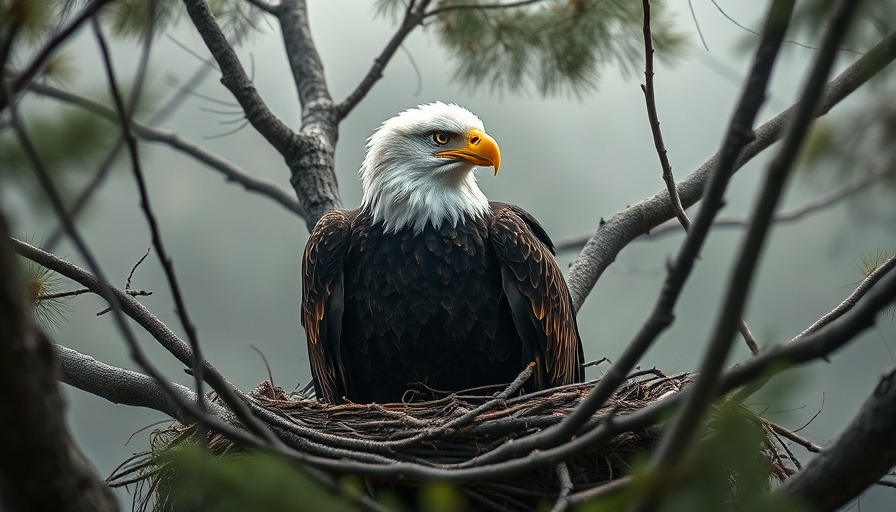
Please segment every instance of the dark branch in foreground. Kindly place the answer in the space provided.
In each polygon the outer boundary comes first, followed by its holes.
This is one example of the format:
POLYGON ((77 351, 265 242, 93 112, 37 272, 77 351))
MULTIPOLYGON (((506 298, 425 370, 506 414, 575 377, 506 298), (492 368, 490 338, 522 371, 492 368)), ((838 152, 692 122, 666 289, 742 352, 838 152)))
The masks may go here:
POLYGON ((0 454, 0 508, 7 510, 64 510, 74 512, 104 512, 117 510, 115 497, 96 474, 75 443, 66 425, 63 400, 60 394, 50 345, 34 324, 18 262, 9 244, 6 222, 0 211, 0 306, 0 390, 0 454))
MULTIPOLYGON (((852 0, 842 0, 835 11, 800 98, 799 104, 779 151, 769 166, 758 202, 751 217, 750 226, 736 258, 721 310, 699 368, 698 376, 682 409, 672 421, 651 463, 651 469, 658 481, 665 480, 664 475, 676 474, 693 442, 715 396, 718 379, 730 351, 759 259, 760 252, 764 246, 771 220, 808 129, 841 41, 845 35, 857 3, 852 0)), ((666 491, 667 486, 657 485, 650 494, 639 499, 633 510, 652 510, 666 491)), ((787 12, 793 10, 793 3, 780 2, 781 12, 775 12, 777 4, 773 4, 771 16, 788 16, 787 12)), ((784 35, 783 30, 774 42, 779 48, 784 35)), ((787 26, 786 17, 782 28, 787 26)))
POLYGON ((794 476, 789 479, 778 489, 778 493, 794 496, 807 505, 810 510, 822 512, 835 510, 851 501, 863 490, 885 475, 896 463, 896 416, 893 412, 896 408, 896 367, 882 377, 872 394, 866 401, 859 412, 836 440, 794 476))
MULTIPOLYGON (((573 437, 593 412, 599 409, 625 379, 660 333, 672 323, 674 307, 709 231, 713 220, 723 203, 724 194, 742 148, 748 143, 755 117, 764 99, 773 64, 788 24, 793 1, 778 10, 773 7, 767 18, 767 26, 754 58, 746 87, 732 116, 726 136, 719 151, 720 157, 709 178, 706 195, 698 215, 671 266, 658 299, 649 317, 602 379, 576 409, 558 425, 541 434, 502 447, 484 456, 482 462, 498 460, 561 445, 573 437)), ((571 291, 575 282, 570 274, 571 291)))

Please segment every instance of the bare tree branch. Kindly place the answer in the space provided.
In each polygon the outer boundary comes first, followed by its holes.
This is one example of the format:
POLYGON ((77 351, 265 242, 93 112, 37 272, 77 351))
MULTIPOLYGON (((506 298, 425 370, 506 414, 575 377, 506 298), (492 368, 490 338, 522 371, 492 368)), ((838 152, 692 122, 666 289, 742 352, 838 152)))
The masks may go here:
MULTIPOLYGON (((887 175, 878 170, 868 172, 860 179, 809 201, 791 209, 776 212, 772 218, 773 222, 777 224, 786 224, 800 220, 811 214, 838 204, 842 200, 867 188, 871 185, 880 181, 887 175)), ((636 241, 651 241, 672 234, 679 234, 683 232, 679 222, 674 222, 670 220, 638 237, 636 241)), ((556 241, 556 253, 575 250, 581 250, 592 235, 577 235, 556 241)), ((718 218, 713 224, 713 229, 725 229, 746 227, 749 221, 745 218, 728 216, 718 218)))
MULTIPOLYGON (((658 480, 665 480, 661 475, 675 474, 697 434, 712 401, 717 394, 718 379, 731 348, 758 261, 771 223, 771 219, 812 119, 841 41, 846 33, 858 2, 851 0, 841 0, 835 10, 799 101, 798 107, 790 124, 779 152, 769 166, 758 202, 754 210, 748 231, 735 263, 721 312, 712 333, 697 376, 688 398, 664 435, 650 465, 651 470, 658 480)), ((633 511, 652 510, 668 488, 663 484, 651 488, 651 492, 640 497, 633 511)), ((783 29, 774 44, 780 46, 784 33, 783 29)), ((785 7, 782 2, 781 8, 792 12, 793 3, 785 7)))
MULTIPOLYGON (((327 85, 322 62, 311 35, 308 19, 307 5, 305 0, 282 0, 276 14, 280 23, 284 45, 297 89, 299 102, 303 107, 303 125, 307 124, 313 116, 325 115, 329 118, 332 114, 332 101, 327 85)), ((325 124, 336 127, 335 119, 327 119, 325 124)))
MULTIPOLYGON (((652 43, 652 38, 650 22, 650 5, 649 0, 642 1, 644 15, 643 32, 645 44, 645 83, 641 87, 645 97, 650 125, 655 146, 663 171, 662 176, 667 188, 674 214, 685 231, 689 230, 691 222, 681 203, 681 200, 676 187, 671 165, 663 139, 655 96, 653 62, 654 49, 652 43)), ((745 321, 741 320, 739 324, 739 329, 751 353, 755 354, 759 352, 760 348, 745 321)))
MULTIPOLYGON (((14 238, 10 238, 14 249, 18 254, 58 273, 86 287, 135 321, 183 364, 190 368, 192 360, 192 353, 189 347, 172 331, 137 300, 94 275, 71 263, 14 238)), ((219 371, 208 362, 204 362, 204 375, 208 384, 218 393, 239 419, 263 439, 273 440, 269 431, 258 425, 245 402, 245 397, 239 395, 235 387, 221 375, 219 371)), ((150 364, 135 342, 130 348, 137 351, 135 355, 144 358, 142 367, 164 387, 168 383, 150 364)), ((178 395, 172 390, 169 394, 174 398, 178 395)), ((188 408, 189 404, 181 404, 183 408, 188 408)))
MULTIPOLYGON (((195 403, 197 398, 193 391, 176 383, 169 384, 182 398, 178 401, 172 400, 165 390, 152 377, 128 370, 102 363, 91 357, 57 344, 52 344, 60 372, 60 381, 114 403, 147 408, 158 411, 184 424, 189 424, 194 420, 193 416, 188 414, 180 407, 181 402, 195 403)), ((207 413, 228 422, 236 421, 234 415, 229 411, 213 403, 207 403, 207 413)))
MULTIPOLYGON (((186 333, 192 351, 190 365, 194 378, 196 405, 203 414, 207 411, 206 401, 203 389, 203 358, 195 327, 190 318, 173 265, 162 240, 159 226, 152 208, 144 177, 138 152, 136 140, 131 131, 131 109, 126 108, 118 86, 107 44, 98 19, 94 17, 92 21, 94 31, 100 47, 102 60, 106 74, 106 81, 115 104, 118 121, 127 148, 132 170, 139 192, 141 208, 151 233, 152 245, 158 256, 175 303, 176 312, 186 333)), ((150 5, 149 18, 154 18, 155 2, 150 5)), ((151 33, 152 22, 147 29, 151 33)))
POLYGON ((794 338, 791 342, 795 341, 818 330, 851 309, 865 294, 873 285, 885 275, 896 267, 896 255, 893 255, 868 274, 849 296, 830 312, 826 314, 794 338))
MULTIPOLYGON (((578 310, 603 272, 615 259, 617 254, 632 240, 671 218, 668 191, 662 190, 652 197, 631 206, 600 225, 571 266, 568 277, 569 288, 575 305, 578 310)), ((824 115, 835 105, 848 96, 896 58, 896 32, 893 32, 826 85, 816 116, 824 115)), ((734 168, 738 169, 781 137, 783 129, 792 118, 796 107, 792 106, 756 129, 753 133, 754 140, 744 148, 734 168)), ((677 185, 684 208, 694 205, 703 195, 709 174, 715 166, 721 155, 717 153, 677 185)))
MULTIPOLYGON (((187 97, 195 93, 194 89, 215 69, 214 59, 207 57, 187 80, 147 120, 147 125, 158 125, 175 111, 187 97)), ((119 136, 89 181, 78 195, 70 209, 69 215, 76 219, 93 195, 105 180, 119 152, 125 145, 124 137, 119 136)), ((181 139, 172 133, 174 141, 160 140, 180 149, 202 161, 202 155, 210 155, 214 161, 205 163, 214 169, 219 165, 222 172, 227 176, 227 170, 236 167, 204 149, 188 143, 181 147, 176 144, 181 139), (216 164, 215 159, 220 160, 221 164, 216 164)), ((236 170, 237 177, 232 179, 240 183, 243 178, 246 190, 266 193, 267 189, 282 194, 282 198, 272 197, 275 201, 282 202, 284 197, 289 209, 288 203, 295 203, 290 194, 282 191, 271 183, 264 182, 266 189, 253 189, 253 178, 236 170)), ((154 34, 152 30, 146 30, 137 83, 142 83, 147 65, 150 45, 154 34)), ((114 120, 115 116, 113 111, 93 101, 67 92, 60 89, 49 88, 68 96, 61 99, 81 99, 98 105, 101 115, 114 120)), ((47 237, 42 245, 45 250, 52 252, 63 233, 60 225, 47 237)), ((132 94, 129 106, 130 118, 132 123, 136 107, 137 94, 132 94)), ((234 44, 240 41, 247 28, 241 26, 230 39, 234 44)), ((141 134, 135 122, 134 131, 147 140, 152 139, 141 134)), ((41 84, 33 82, 29 88, 34 92, 41 84)))
POLYGON ((645 49, 645 84, 640 85, 647 104, 647 112, 656 151, 660 160, 662 171, 662 176, 670 196, 673 212, 686 232, 690 226, 690 220, 684 210, 676 187, 671 165, 664 142, 659 119, 655 96, 653 61, 654 49, 652 43, 652 38, 650 20, 650 5, 649 0, 643 0, 643 30, 645 49))
POLYGON ((187 11, 194 25, 220 68, 222 75, 221 82, 232 94, 242 108, 251 124, 271 145, 284 155, 292 151, 295 145, 297 134, 288 127, 272 113, 260 96, 246 73, 233 48, 227 40, 214 18, 208 5, 204 0, 184 0, 187 11))
POLYGON ((384 69, 405 38, 429 15, 425 11, 431 0, 423 0, 415 6, 413 2, 409 2, 403 21, 382 52, 374 60, 373 65, 353 92, 337 106, 337 113, 339 120, 344 119, 365 96, 370 91, 374 84, 382 78, 384 69))
MULTIPOLYGON (((300 216, 304 215, 303 210, 292 194, 273 182, 252 176, 232 163, 174 132, 163 130, 132 120, 132 125, 135 133, 144 140, 164 144, 193 158, 220 173, 228 180, 238 184, 248 191, 261 194, 300 216)), ((115 112, 101 103, 46 84, 32 84, 30 90, 44 96, 51 97, 86 109, 110 119, 115 119, 115 112)))

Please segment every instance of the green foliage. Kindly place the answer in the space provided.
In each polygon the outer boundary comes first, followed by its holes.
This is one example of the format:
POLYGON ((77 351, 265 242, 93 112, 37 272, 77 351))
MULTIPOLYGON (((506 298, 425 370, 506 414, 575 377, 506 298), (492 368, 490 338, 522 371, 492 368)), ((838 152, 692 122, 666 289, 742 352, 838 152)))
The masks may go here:
POLYGON ((54 3, 50 0, 5 0, 0 3, 0 33, 5 39, 10 30, 15 30, 17 36, 24 37, 27 41, 34 42, 46 34, 51 28, 55 14, 54 3))
POLYGON ((182 9, 181 4, 178 0, 158 0, 154 1, 138 0, 118 0, 106 6, 102 12, 102 20, 114 35, 121 37, 143 38, 151 24, 154 33, 161 33, 177 20, 182 9))
POLYGON ((465 496, 452 485, 438 482, 434 482, 427 485, 421 489, 418 501, 419 503, 419 510, 424 510, 434 512, 462 512, 468 509, 468 504, 465 496))
MULTIPOLYGON (((329 493, 295 466, 280 458, 261 454, 242 454, 216 458, 194 445, 185 443, 176 449, 168 451, 164 456, 171 465, 168 469, 176 472, 177 477, 166 480, 172 486, 160 491, 170 496, 167 509, 176 511, 203 510, 209 512, 239 512, 263 509, 267 511, 289 512, 318 511, 351 511, 356 509, 346 499, 329 493)), ((349 488, 348 492, 357 492, 349 488)))
POLYGON ((654 474, 648 469, 646 459, 633 464, 631 484, 618 491, 583 504, 578 510, 585 512, 610 512, 626 510, 633 499, 650 491, 657 483, 673 481, 672 492, 664 500, 659 510, 663 512, 721 512, 728 511, 767 512, 799 512, 806 510, 791 500, 771 495, 770 448, 764 425, 754 413, 737 404, 725 403, 719 406, 708 423, 701 439, 681 464, 676 467, 674 474, 654 474))
MULTIPOLYGON (((169 444, 164 440, 153 446, 161 478, 153 486, 156 504, 155 509, 173 512, 199 510, 210 512, 238 512, 255 510, 286 512, 325 511, 352 511, 358 509, 348 497, 368 491, 362 479, 347 475, 339 481, 339 494, 329 492, 296 465, 280 457, 259 453, 245 453, 237 451, 216 456, 188 441, 169 444)), ((419 490, 415 509, 431 512, 461 512, 469 509, 469 504, 464 495, 453 486, 433 481, 419 490)), ((377 492, 377 501, 388 510, 399 512, 409 509, 407 502, 402 500, 396 492, 384 490, 377 492)), ((411 494, 404 494, 405 499, 410 499, 411 494)))
MULTIPOLYGON (((616 65, 630 75, 643 68, 643 14, 641 2, 626 0, 593 0, 563 1, 555 0, 522 7, 494 9, 461 8, 445 11, 438 16, 441 38, 456 64, 455 78, 472 88, 488 85, 490 89, 517 92, 533 87, 542 95, 553 95, 566 91, 579 96, 597 87, 601 73, 607 66, 616 65)), ((670 63, 684 47, 685 36, 671 29, 670 20, 663 3, 655 0, 651 5, 652 34, 657 58, 670 63)), ((479 4, 484 2, 465 0, 443 1, 440 6, 479 4)), ((380 2, 384 9, 394 3, 380 2)))

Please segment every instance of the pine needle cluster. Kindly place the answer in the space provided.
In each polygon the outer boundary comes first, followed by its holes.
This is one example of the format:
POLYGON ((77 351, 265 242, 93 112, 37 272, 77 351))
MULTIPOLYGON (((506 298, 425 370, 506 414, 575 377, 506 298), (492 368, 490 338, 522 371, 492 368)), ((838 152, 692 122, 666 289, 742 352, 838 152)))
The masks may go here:
MULTIPOLYGON (((615 67, 632 76, 643 67, 643 4, 627 0, 555 0, 508 8, 459 8, 444 10, 438 16, 439 35, 455 63, 455 79, 472 88, 486 86, 493 91, 520 92, 531 88, 544 96, 570 93, 578 97, 597 88, 602 71, 615 67)), ((654 0, 651 4, 651 29, 657 57, 662 61, 671 62, 680 54, 686 40, 683 34, 672 29, 670 17, 662 2, 654 0)), ((479 0, 452 0, 439 3, 439 7, 485 5, 479 0)))

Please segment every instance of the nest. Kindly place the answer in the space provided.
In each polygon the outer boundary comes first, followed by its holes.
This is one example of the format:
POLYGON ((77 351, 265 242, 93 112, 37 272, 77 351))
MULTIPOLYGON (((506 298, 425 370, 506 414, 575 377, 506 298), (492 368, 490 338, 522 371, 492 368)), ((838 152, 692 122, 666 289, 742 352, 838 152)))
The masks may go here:
MULTIPOLYGON (((594 381, 518 396, 509 396, 514 389, 483 389, 447 394, 424 390, 435 395, 432 400, 385 404, 323 404, 306 395, 291 396, 264 380, 251 394, 257 405, 295 427, 299 437, 308 432, 319 433, 310 444, 316 448, 285 441, 300 451, 339 460, 346 458, 346 450, 401 461, 446 468, 489 452, 497 447, 538 432, 556 424, 581 402, 594 386, 594 381)), ((525 474, 494 481, 478 481, 461 489, 477 507, 486 510, 540 510, 562 496, 602 486, 626 475, 635 456, 650 452, 659 439, 662 427, 652 426, 642 430, 622 433, 600 446, 583 451, 560 465, 542 467, 525 474)), ((154 449, 134 456, 109 478, 113 486, 140 483, 135 500, 135 509, 169 510, 167 494, 176 477, 163 454, 195 440, 197 425, 176 425, 154 433, 154 449)), ((641 409, 681 390, 691 379, 690 374, 667 376, 653 370, 630 378, 586 424, 581 431, 593 429, 611 416, 621 417, 641 409)), ((762 419, 748 411, 766 437, 761 456, 768 460, 768 478, 782 480, 791 472, 785 446, 775 443, 774 435, 762 419)), ((214 432, 208 432, 208 447, 214 455, 222 457, 243 450, 226 437, 214 432)), ((399 492, 413 504, 413 487, 366 480, 367 488, 373 491, 385 487, 399 492)))

